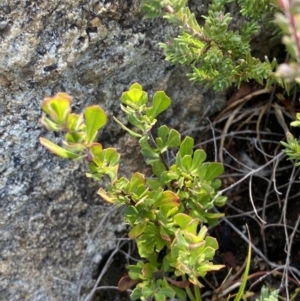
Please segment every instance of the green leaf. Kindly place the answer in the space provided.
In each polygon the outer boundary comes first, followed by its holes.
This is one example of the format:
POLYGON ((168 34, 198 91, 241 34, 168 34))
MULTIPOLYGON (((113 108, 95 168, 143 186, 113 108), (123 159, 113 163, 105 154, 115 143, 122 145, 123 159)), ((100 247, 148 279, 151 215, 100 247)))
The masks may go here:
POLYGON ((76 153, 84 153, 82 152, 86 149, 86 145, 82 143, 70 143, 70 144, 66 142, 63 142, 65 149, 71 152, 76 153))
POLYGON ((147 116, 153 120, 158 115, 164 111, 170 106, 171 102, 170 98, 162 91, 159 91, 154 94, 152 107, 148 108, 146 112, 147 116))
POLYGON ((148 141, 149 141, 149 137, 147 135, 143 135, 141 139, 139 139, 139 143, 142 149, 143 148, 152 149, 148 141))
POLYGON ((208 260, 212 260, 214 257, 215 253, 215 249, 211 247, 206 247, 205 245, 205 248, 203 252, 205 255, 205 259, 208 260))
POLYGON ((145 221, 144 223, 138 224, 133 227, 128 234, 128 236, 130 239, 134 239, 136 238, 143 233, 146 227, 147 223, 145 221))
POLYGON ((168 147, 177 147, 180 145, 181 139, 180 135, 176 130, 172 129, 170 130, 165 124, 158 129, 158 138, 156 138, 156 143, 161 153, 162 153, 167 150, 168 147))
POLYGON ((300 121, 296 120, 298 121, 294 121, 290 123, 291 126, 296 127, 300 127, 300 121))
POLYGON ((154 294, 155 300, 156 301, 165 301, 166 300, 166 296, 164 294, 160 293, 156 293, 154 294))
POLYGON ((42 103, 42 109, 45 113, 49 115, 54 122, 60 125, 62 125, 65 123, 69 113, 71 112, 71 105, 72 99, 67 93, 63 93, 61 92, 56 94, 53 98, 45 98, 43 102, 42 103))
POLYGON ((135 88, 135 86, 131 86, 129 91, 127 91, 122 94, 121 101, 128 106, 136 110, 138 110, 140 106, 141 106, 147 103, 148 101, 148 97, 146 92, 138 88, 135 88))
POLYGON ((99 158, 101 155, 103 148, 101 144, 99 143, 92 143, 89 148, 89 150, 93 157, 99 158))
POLYGON ((93 156, 92 160, 99 168, 103 168, 108 167, 107 172, 104 173, 109 173, 109 167, 113 167, 117 165, 118 165, 120 157, 120 156, 114 148, 109 148, 102 150, 102 146, 100 144, 94 143, 90 149, 93 156))
POLYGON ((161 250, 162 250, 165 245, 165 242, 161 237, 158 231, 158 227, 154 225, 155 224, 149 222, 144 232, 136 239, 137 243, 138 249, 140 256, 146 258, 154 252, 155 250, 159 252, 161 250))
POLYGON ((70 159, 77 159, 81 157, 81 155, 71 152, 63 148, 48 140, 42 137, 39 138, 40 143, 52 152, 57 155, 63 158, 70 159))
POLYGON ((67 125, 68 131, 72 131, 71 132, 80 130, 80 129, 83 125, 84 121, 83 116, 83 114, 77 115, 79 114, 77 114, 72 113, 68 115, 67 120, 67 125))
POLYGON ((224 206, 227 200, 227 197, 225 196, 218 196, 214 203, 216 206, 220 207, 224 206))
POLYGON ((204 240, 208 230, 206 226, 202 226, 198 234, 198 237, 200 240, 204 240))
POLYGON ((188 232, 195 235, 196 233, 199 222, 199 220, 194 218, 194 219, 190 216, 181 212, 174 217, 174 221, 179 225, 182 230, 186 230, 188 232))
POLYGON ((180 146, 180 148, 179 152, 182 158, 186 155, 190 155, 191 156, 193 152, 194 142, 193 138, 187 136, 183 141, 180 146))
POLYGON ((168 242, 171 242, 171 238, 169 233, 167 232, 165 227, 161 226, 159 228, 159 232, 162 239, 168 242))
POLYGON ((205 245, 206 247, 210 247, 214 249, 215 250, 217 250, 219 248, 218 243, 216 239, 210 236, 206 236, 205 241, 206 242, 205 245))
POLYGON ((206 171, 205 178, 206 181, 209 181, 217 177, 223 173, 224 172, 224 168, 222 164, 217 162, 211 162, 208 166, 206 171))
MULTIPOLYGON (((92 177, 102 179, 100 178, 104 175, 108 175, 110 177, 111 181, 115 181, 117 179, 118 167, 120 156, 114 148, 108 148, 101 151, 99 144, 97 148, 94 143, 94 148, 92 148, 92 159, 93 163, 98 167, 93 171, 97 173, 97 175, 92 175, 92 177)), ((91 169, 92 172, 94 169, 93 167, 93 170, 91 169)))
POLYGON ((145 278, 149 278, 149 279, 153 278, 153 273, 157 271, 158 269, 156 267, 149 263, 146 263, 143 268, 142 271, 142 273, 145 278))
POLYGON ((161 153, 165 152, 167 149, 164 144, 164 142, 161 137, 157 137, 156 139, 156 143, 157 147, 160 152, 161 153))
POLYGON ((143 174, 137 172, 133 174, 128 186, 128 191, 131 192, 135 191, 139 186, 144 186, 145 184, 145 178, 143 174))
POLYGON ((216 220, 217 220, 225 215, 223 214, 225 213, 220 213, 206 212, 206 213, 205 215, 207 219, 216 220))
POLYGON ((178 196, 174 192, 170 191, 164 191, 162 195, 162 198, 158 201, 156 201, 153 205, 154 209, 156 207, 166 206, 175 207, 173 206, 178 207, 180 204, 180 200, 178 196))
POLYGON ((199 220, 198 219, 194 219, 188 223, 185 229, 188 232, 194 235, 196 235, 197 229, 199 224, 199 220))
POLYGON ((178 255, 179 250, 189 249, 189 245, 188 243, 185 239, 182 233, 182 231, 181 229, 177 229, 175 235, 176 239, 173 240, 172 247, 171 245, 172 253, 174 250, 176 258, 178 255))
POLYGON ((164 295, 165 296, 170 298, 174 298, 175 296, 175 291, 169 286, 168 286, 161 288, 159 291, 159 293, 164 295))
POLYGON ((133 225, 138 221, 139 217, 139 213, 137 209, 135 209, 137 208, 133 206, 130 206, 126 207, 124 211, 125 219, 128 222, 132 225, 133 225))
POLYGON ((130 294, 131 300, 132 300, 134 301, 140 299, 141 296, 142 298, 142 290, 140 288, 136 287, 133 291, 131 295, 130 294))
POLYGON ((191 170, 193 171, 198 170, 198 169, 201 165, 206 159, 206 154, 203 150, 199 149, 198 149, 194 152, 192 165, 191 170))
MULTIPOLYGON (((148 163, 149 159, 157 159, 155 160, 154 161, 158 160, 160 158, 159 154, 156 153, 153 149, 149 148, 141 148, 141 153, 144 158, 148 163)), ((152 161, 154 160, 150 160, 152 161)))
POLYGON ((141 90, 142 92, 142 87, 139 83, 135 83, 131 85, 129 89, 130 90, 134 89, 141 90))
POLYGON ((56 123, 51 120, 44 115, 43 115, 41 119, 40 120, 40 121, 45 127, 48 131, 57 131, 62 129, 63 128, 56 123))
POLYGON ((143 286, 142 293, 143 298, 145 298, 145 300, 150 300, 149 298, 154 294, 155 290, 151 288, 148 284, 147 286, 148 283, 147 282, 143 284, 146 286, 143 286))
POLYGON ((166 125, 162 125, 164 126, 159 127, 158 132, 158 136, 163 139, 162 140, 164 143, 167 139, 167 135, 168 136, 170 130, 169 129, 166 125))
POLYGON ((166 171, 166 167, 165 166, 161 161, 156 161, 158 162, 154 162, 152 166, 152 170, 155 176, 160 177, 163 172, 166 171))
POLYGON ((192 157, 189 155, 185 155, 182 159, 182 166, 184 167, 184 171, 187 172, 189 172, 191 170, 192 162, 192 157))
POLYGON ((180 227, 180 228, 184 230, 187 225, 192 219, 192 217, 186 214, 182 213, 178 213, 174 218, 174 220, 180 227))
POLYGON ((181 288, 177 287, 173 285, 171 285, 172 289, 176 292, 176 296, 177 296, 179 300, 186 300, 186 295, 185 291, 181 288))
POLYGON ((214 190, 218 190, 222 185, 222 181, 218 178, 219 179, 215 179, 211 182, 211 186, 214 190))
POLYGON ((171 129, 169 135, 167 143, 167 146, 172 147, 177 147, 179 146, 181 142, 181 138, 180 133, 173 129, 171 129))
POLYGON ((86 108, 84 112, 85 121, 86 125, 86 142, 87 144, 91 143, 95 140, 98 130, 103 127, 106 123, 107 122, 107 118, 106 114, 103 109, 99 106, 95 105, 96 106, 91 106, 86 108))
POLYGON ((162 187, 163 185, 160 181, 160 180, 154 178, 151 178, 147 179, 147 187, 148 185, 151 190, 156 190, 162 187))
POLYGON ((113 166, 117 166, 115 165, 119 164, 120 158, 120 154, 115 150, 117 149, 111 148, 105 148, 101 153, 102 158, 103 162, 107 164, 108 165, 113 166))
POLYGON ((67 132, 65 136, 66 141, 70 144, 76 143, 80 143, 84 142, 85 133, 81 132, 71 132, 73 133, 67 132))
MULTIPOLYGON (((249 243, 247 260, 245 269, 244 273, 242 277, 242 282, 239 288, 239 290, 234 300, 234 301, 238 301, 242 300, 245 290, 247 282, 250 269, 251 257, 251 243, 250 243, 249 243)), ((250 233, 248 227, 247 225, 248 237, 249 241, 252 242, 251 241, 250 233)))
POLYGON ((200 165, 200 168, 199 166, 197 173, 198 171, 198 175, 200 182, 201 182, 205 180, 206 180, 205 175, 206 175, 206 171, 208 167, 209 163, 207 162, 204 163, 200 165))

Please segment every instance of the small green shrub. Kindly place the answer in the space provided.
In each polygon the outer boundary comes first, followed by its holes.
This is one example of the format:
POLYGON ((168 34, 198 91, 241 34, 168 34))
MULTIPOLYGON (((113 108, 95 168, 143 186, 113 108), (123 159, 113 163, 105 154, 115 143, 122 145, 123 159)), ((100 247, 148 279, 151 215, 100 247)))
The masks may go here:
POLYGON ((154 177, 147 179, 141 172, 137 172, 129 179, 118 176, 119 155, 114 148, 103 149, 100 143, 96 142, 97 132, 106 124, 106 113, 98 106, 92 106, 85 109, 83 113, 78 115, 71 112, 71 99, 66 93, 59 93, 53 98, 47 98, 41 106, 45 113, 41 120, 48 130, 65 131, 65 140, 62 147, 44 138, 39 138, 42 144, 58 156, 69 159, 87 159, 90 171, 87 175, 99 181, 105 175, 111 179, 108 189, 100 188, 98 192, 103 199, 111 203, 125 205, 125 220, 130 227, 129 237, 135 240, 142 260, 135 265, 128 265, 129 276, 136 286, 132 294, 132 300, 148 300, 154 298, 158 301, 177 296, 180 300, 184 300, 187 294, 191 300, 201 300, 200 289, 203 285, 198 278, 205 276, 207 272, 218 270, 224 266, 212 263, 218 244, 216 239, 207 235, 207 225, 215 225, 222 214, 213 213, 211 209, 215 206, 224 206, 227 197, 216 195, 222 183, 217 177, 223 173, 223 165, 216 162, 206 162, 206 153, 200 149, 194 150, 194 140, 190 137, 183 138, 176 130, 170 129, 165 125, 159 127, 157 137, 153 138, 152 129, 156 122, 156 117, 170 106, 171 101, 163 91, 156 92, 150 106, 146 93, 139 84, 133 84, 127 92, 123 93, 121 109, 127 114, 129 123, 135 128, 132 130, 116 120, 131 136, 138 137, 141 151, 146 163, 152 167, 154 177), (168 162, 165 155, 168 149, 178 149, 174 163, 168 162))
POLYGON ((145 14, 145 18, 150 18, 162 16, 180 29, 180 34, 175 38, 167 37, 165 43, 160 43, 167 60, 174 64, 181 64, 191 66, 192 72, 188 74, 189 79, 201 82, 212 87, 216 90, 221 91, 234 84, 238 86, 243 82, 253 79, 259 83, 264 83, 271 84, 275 79, 273 72, 277 64, 276 59, 271 62, 266 58, 263 62, 251 55, 250 41, 253 36, 259 29, 258 21, 267 15, 271 17, 274 7, 269 0, 256 0, 238 1, 241 14, 245 17, 243 25, 236 31, 230 30, 230 25, 232 18, 230 14, 225 12, 225 6, 234 0, 213 0, 206 16, 202 16, 205 21, 204 25, 200 26, 195 16, 190 10, 187 5, 187 0, 142 0, 141 9, 145 14))

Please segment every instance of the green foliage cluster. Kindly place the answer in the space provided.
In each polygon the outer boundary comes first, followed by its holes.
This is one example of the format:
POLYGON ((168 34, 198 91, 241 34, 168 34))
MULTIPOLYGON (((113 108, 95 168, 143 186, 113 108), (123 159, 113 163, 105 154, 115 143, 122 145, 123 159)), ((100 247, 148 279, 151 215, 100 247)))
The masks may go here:
MULTIPOLYGON (((281 143, 285 148, 283 151, 286 153, 289 159, 289 160, 293 160, 297 161, 295 163, 296 166, 300 166, 300 145, 297 139, 289 132, 286 133, 287 141, 288 142, 281 142, 281 143)), ((291 126, 298 127, 300 127, 300 113, 297 113, 296 116, 296 121, 291 122, 291 126)))
POLYGON ((177 38, 167 37, 166 43, 160 43, 167 60, 174 64, 181 64, 191 66, 192 72, 188 74, 189 78, 198 82, 202 82, 216 90, 221 91, 234 84, 238 86, 243 82, 253 79, 262 85, 265 81, 270 85, 274 80, 273 70, 277 65, 276 59, 271 62, 267 58, 263 62, 251 55, 250 43, 252 36, 259 31, 258 20, 273 10, 270 0, 241 0, 239 2, 241 15, 245 16, 245 23, 236 31, 230 30, 230 25, 232 18, 230 14, 225 12, 225 6, 234 0, 213 0, 209 8, 207 15, 203 17, 205 21, 204 25, 200 26, 195 16, 190 10, 187 5, 187 0, 142 0, 141 9, 145 14, 145 18, 162 16, 171 23, 179 27, 180 33, 177 38))
POLYGON ((278 294, 279 290, 270 291, 267 287, 263 286, 261 290, 261 294, 260 298, 255 300, 256 301, 278 301, 278 294))
POLYGON ((214 225, 222 214, 212 213, 211 208, 225 204, 227 198, 216 194, 222 183, 217 177, 223 173, 223 165, 216 162, 205 162, 207 154, 201 149, 194 150, 194 140, 190 137, 182 138, 178 132, 164 125, 159 127, 156 140, 152 135, 152 129, 157 121, 156 117, 170 106, 172 100, 162 91, 156 92, 150 106, 147 94, 138 83, 132 85, 128 91, 123 93, 121 109, 127 114, 128 120, 135 129, 130 129, 116 119, 115 120, 131 135, 138 138, 142 154, 146 163, 152 167, 154 177, 146 179, 144 175, 137 172, 129 179, 117 176, 120 157, 116 150, 112 148, 103 149, 100 143, 96 142, 97 133, 106 124, 106 113, 98 106, 87 107, 82 114, 71 113, 71 99, 66 93, 59 93, 55 97, 45 99, 41 106, 45 114, 40 121, 49 130, 66 132, 62 147, 44 138, 40 138, 40 142, 51 151, 60 157, 77 160, 84 158, 88 161, 90 171, 87 175, 99 181, 105 175, 111 179, 108 189, 100 188, 98 192, 103 199, 111 203, 125 205, 125 220, 130 226, 129 237, 136 240, 139 253, 143 259, 135 265, 128 266, 129 276, 135 285, 132 295, 132 299, 148 300, 154 298, 158 301, 162 301, 169 297, 176 297, 183 301, 187 294, 191 300, 201 300, 199 287, 203 286, 198 277, 205 277, 207 272, 217 270, 223 266, 212 263, 218 244, 216 239, 207 235, 207 225, 214 225), (170 149, 178 150, 173 163, 167 161, 165 154, 170 149), (190 285, 195 286, 192 291, 190 285))
MULTIPOLYGON (((213 259, 218 246, 217 241, 207 234, 207 226, 214 225, 222 215, 212 212, 213 206, 223 206, 227 198, 218 194, 221 183, 218 178, 223 172, 222 164, 215 162, 206 162, 206 154, 202 149, 194 149, 194 140, 190 137, 183 137, 175 130, 164 125, 158 128, 157 135, 153 137, 153 128, 157 122, 156 118, 170 106, 172 100, 162 91, 155 92, 150 105, 147 94, 137 82, 121 96, 121 109, 126 113, 130 128, 115 118, 116 122, 132 136, 138 139, 141 152, 146 164, 152 167, 153 176, 149 178, 139 172, 134 173, 131 178, 119 177, 118 172, 120 156, 114 147, 103 149, 101 143, 97 142, 97 134, 105 125, 108 118, 100 106, 89 106, 80 115, 71 112, 71 97, 65 93, 59 93, 52 98, 46 98, 42 104, 44 114, 40 122, 50 131, 63 131, 66 137, 61 146, 41 137, 40 143, 57 155, 63 158, 77 160, 86 159, 89 169, 87 176, 99 181, 105 176, 110 180, 109 187, 98 189, 98 194, 109 203, 125 205, 125 221, 130 226, 129 237, 135 240, 142 260, 136 264, 128 266, 128 279, 121 279, 120 286, 128 288, 127 283, 135 286, 132 295, 132 299, 164 301, 168 298, 197 301, 202 300, 200 290, 203 285, 200 280, 207 272, 219 270, 222 266, 213 264, 213 259), (166 154, 171 150, 176 150, 175 158, 170 161, 166 154)), ((275 80, 282 84, 294 81, 299 82, 300 47, 299 34, 300 3, 296 0, 278 0, 278 5, 282 12, 276 15, 276 21, 285 35, 283 40, 290 54, 291 61, 279 67, 275 75, 273 71, 277 64, 275 60, 271 62, 267 59, 263 62, 251 55, 250 42, 252 36, 259 30, 258 21, 274 10, 270 0, 238 0, 241 14, 246 18, 244 23, 237 32, 230 29, 232 18, 225 8, 234 0, 213 0, 204 19, 204 25, 200 26, 194 14, 188 9, 187 0, 142 0, 141 8, 147 18, 162 16, 179 28, 180 33, 177 38, 168 37, 166 42, 160 44, 168 60, 174 64, 184 64, 191 67, 190 79, 201 82, 218 90, 223 90, 233 83, 238 86, 243 82, 253 79, 259 83, 271 84, 275 80)), ((290 160, 296 160, 296 165, 300 165, 300 145, 291 133, 287 133, 287 141, 282 143, 290 160)), ((251 258, 251 249, 249 248, 247 264, 242 284, 234 301, 241 300, 245 289, 251 258)), ((270 292, 263 287, 259 301, 277 301, 278 291, 270 292)), ((300 126, 300 113, 291 125, 300 126)))
POLYGON ((104 149, 100 143, 95 142, 99 130, 104 127, 107 121, 107 116, 100 106, 91 106, 85 109, 82 114, 75 114, 71 112, 71 105, 72 99, 67 93, 58 93, 52 98, 46 98, 42 104, 42 109, 44 113, 41 119, 41 123, 50 131, 61 131, 65 132, 65 140, 62 147, 52 142, 45 138, 41 137, 39 142, 55 154, 63 158, 70 159, 81 159, 86 158, 89 163, 90 172, 87 176, 100 180, 104 175, 108 175, 112 181, 116 180, 120 156, 114 148, 110 148, 104 149))

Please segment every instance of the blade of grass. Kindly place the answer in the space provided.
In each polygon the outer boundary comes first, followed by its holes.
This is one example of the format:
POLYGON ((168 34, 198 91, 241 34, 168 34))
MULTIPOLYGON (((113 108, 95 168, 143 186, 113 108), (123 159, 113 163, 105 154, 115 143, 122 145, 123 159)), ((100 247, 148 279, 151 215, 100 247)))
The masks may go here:
MULTIPOLYGON (((239 301, 243 298, 246 286, 249 273, 251 260, 251 238, 249 230, 247 223, 246 226, 248 234, 249 244, 247 260, 245 271, 242 278, 242 282, 238 292, 234 300, 235 301, 239 301)), ((229 300, 230 296, 227 299, 227 301, 229 300)))

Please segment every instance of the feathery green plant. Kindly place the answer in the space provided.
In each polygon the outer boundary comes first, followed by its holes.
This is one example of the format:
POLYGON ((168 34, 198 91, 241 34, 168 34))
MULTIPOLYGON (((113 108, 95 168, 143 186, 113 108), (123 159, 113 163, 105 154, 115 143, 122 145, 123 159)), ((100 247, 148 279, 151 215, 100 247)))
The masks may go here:
POLYGON ((167 37, 166 43, 159 43, 164 52, 167 60, 174 64, 181 64, 191 66, 192 72, 188 74, 189 78, 198 82, 202 82, 216 90, 221 91, 233 84, 238 86, 243 82, 252 79, 262 84, 265 82, 270 85, 274 80, 273 71, 277 64, 276 59, 271 62, 266 58, 264 63, 251 55, 250 42, 253 35, 258 32, 259 28, 258 22, 264 15, 269 14, 274 10, 269 0, 255 0, 239 1, 241 15, 245 16, 245 21, 238 31, 234 31, 230 29, 230 25, 232 18, 230 14, 225 12, 225 6, 234 0, 213 0, 206 16, 202 16, 205 21, 204 25, 200 26, 195 16, 190 10, 187 5, 187 0, 143 0, 141 4, 141 11, 145 13, 145 17, 150 18, 162 16, 174 25, 178 26, 180 33, 177 38, 167 37))

